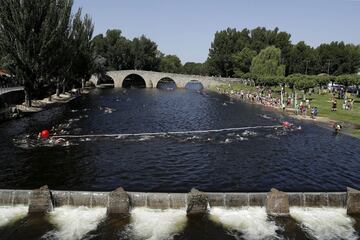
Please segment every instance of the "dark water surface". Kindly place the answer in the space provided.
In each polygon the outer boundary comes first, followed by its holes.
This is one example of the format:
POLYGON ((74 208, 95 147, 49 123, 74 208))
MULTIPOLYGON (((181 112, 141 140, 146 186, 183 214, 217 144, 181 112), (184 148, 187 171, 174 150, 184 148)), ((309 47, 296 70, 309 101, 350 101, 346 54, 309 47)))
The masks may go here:
POLYGON ((272 186, 287 191, 345 191, 346 186, 360 188, 360 140, 343 135, 334 136, 330 130, 303 122, 291 120, 296 126, 301 125, 302 130, 288 131, 281 129, 257 129, 249 131, 244 130, 203 134, 168 134, 153 136, 142 135, 118 138, 85 138, 70 140, 69 146, 54 146, 50 144, 42 144, 35 140, 37 133, 43 129, 55 128, 56 133, 65 135, 163 132, 229 128, 265 125, 276 125, 286 119, 277 114, 256 106, 239 102, 232 102, 226 97, 214 93, 185 90, 166 91, 154 89, 139 89, 131 90, 114 89, 110 90, 98 90, 66 106, 37 114, 15 121, 0 124, 0 188, 32 189, 47 184, 51 189, 92 190, 112 190, 120 186, 130 191, 188 192, 193 186, 205 191, 268 191, 272 186))

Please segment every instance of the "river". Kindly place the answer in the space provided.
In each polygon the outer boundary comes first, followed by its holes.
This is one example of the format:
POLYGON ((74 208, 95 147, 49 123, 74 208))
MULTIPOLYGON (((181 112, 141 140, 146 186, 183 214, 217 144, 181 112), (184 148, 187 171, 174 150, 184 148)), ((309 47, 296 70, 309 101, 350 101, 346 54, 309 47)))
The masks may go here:
POLYGON ((40 113, 18 120, 0 124, 0 164, 0 188, 32 189, 47 184, 51 189, 70 190, 112 190, 120 186, 129 191, 187 192, 193 187, 206 191, 268 191, 272 187, 288 191, 344 191, 347 186, 360 188, 359 140, 345 135, 334 136, 331 130, 308 123, 293 120, 261 107, 231 100, 227 97, 215 93, 184 90, 167 91, 155 89, 139 89, 129 90, 114 89, 110 90, 96 90, 92 93, 65 106, 40 113), (36 140, 36 135, 43 129, 52 129, 51 134, 70 135, 87 135, 147 133, 222 129, 261 126, 275 126, 286 120, 295 125, 293 131, 285 131, 281 128, 238 130, 221 132, 148 135, 142 135, 122 137, 98 137, 70 139, 66 144, 59 145, 49 144, 36 140))

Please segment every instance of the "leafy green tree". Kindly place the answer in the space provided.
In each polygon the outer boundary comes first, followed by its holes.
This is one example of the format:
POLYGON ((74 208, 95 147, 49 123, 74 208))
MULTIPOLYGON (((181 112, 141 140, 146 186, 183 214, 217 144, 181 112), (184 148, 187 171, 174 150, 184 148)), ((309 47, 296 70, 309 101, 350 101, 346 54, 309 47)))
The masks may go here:
POLYGON ((234 69, 233 54, 237 52, 241 51, 244 46, 243 40, 244 38, 244 33, 239 32, 235 29, 228 28, 227 30, 216 32, 214 40, 211 45, 207 62, 209 69, 209 75, 219 75, 225 77, 231 77, 234 73, 234 69))
POLYGON ((134 59, 132 55, 132 42, 120 34, 122 34, 120 30, 116 29, 112 29, 107 31, 105 37, 101 34, 94 37, 93 42, 96 55, 104 57, 106 60, 106 65, 107 70, 121 70, 132 69, 134 64, 134 59))
POLYGON ((257 52, 254 50, 249 49, 251 48, 246 47, 241 50, 241 51, 236 53, 233 55, 234 65, 234 69, 235 75, 239 76, 240 75, 243 73, 251 72, 250 71, 250 69, 253 58, 257 55, 257 52))
POLYGON ((168 55, 161 57, 160 66, 159 70, 162 72, 175 73, 180 73, 181 71, 182 63, 181 65, 181 60, 175 55, 168 55))
POLYGON ((305 75, 300 75, 295 81, 295 88, 304 92, 303 98, 304 100, 306 99, 306 95, 309 91, 311 89, 315 87, 316 87, 317 84, 314 77, 313 76, 305 75))
POLYGON ((70 44, 72 49, 71 66, 70 73, 72 74, 67 78, 71 79, 75 83, 79 83, 80 79, 83 89, 85 86, 85 82, 90 79, 91 76, 94 71, 94 62, 95 58, 93 45, 91 41, 93 35, 94 27, 91 19, 88 14, 82 19, 82 10, 80 8, 73 18, 71 33, 68 41, 70 44))
POLYGON ((304 41, 300 41, 300 42, 293 46, 290 53, 289 60, 289 73, 291 74, 298 73, 307 75, 308 74, 310 75, 319 73, 318 72, 318 66, 317 55, 315 49, 311 48, 310 46, 306 45, 304 41))
POLYGON ((328 73, 332 75, 352 74, 357 72, 360 66, 360 46, 356 46, 352 44, 346 44, 343 42, 332 42, 329 44, 321 44, 316 50, 319 56, 319 63, 321 67, 319 71, 323 73, 328 73))
POLYGON ((32 95, 35 89, 50 77, 56 77, 59 73, 60 66, 57 64, 67 58, 64 52, 64 43, 69 34, 69 26, 71 13, 71 9, 73 4, 72 0, 55 1, 47 0, 2 0, 0 6, 0 51, 7 53, 7 69, 20 80, 24 86, 27 106, 31 106, 32 95))
POLYGON ((285 66, 280 64, 281 50, 272 46, 271 46, 262 50, 258 55, 253 58, 251 68, 250 68, 252 73, 257 75, 260 76, 284 76, 285 74, 285 66))
POLYGON ((144 35, 139 38, 134 38, 131 45, 131 54, 133 58, 134 62, 134 69, 141 70, 155 71, 159 70, 160 64, 160 59, 161 53, 157 48, 157 44, 149 39, 144 36, 144 35))

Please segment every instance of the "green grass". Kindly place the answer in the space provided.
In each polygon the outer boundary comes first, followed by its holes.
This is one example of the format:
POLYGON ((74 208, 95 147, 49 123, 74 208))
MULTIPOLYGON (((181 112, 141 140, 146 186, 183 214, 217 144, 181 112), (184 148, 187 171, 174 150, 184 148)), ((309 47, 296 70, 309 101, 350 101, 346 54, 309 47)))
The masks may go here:
POLYGON ((354 99, 355 101, 354 106, 352 110, 344 110, 342 107, 345 101, 341 99, 337 99, 337 111, 332 113, 331 108, 332 104, 331 103, 331 94, 327 94, 321 95, 317 94, 313 94, 313 95, 307 97, 311 100, 311 105, 314 106, 318 107, 319 112, 319 116, 327 117, 334 120, 339 121, 347 122, 351 123, 355 125, 360 125, 360 98, 356 98, 354 99))

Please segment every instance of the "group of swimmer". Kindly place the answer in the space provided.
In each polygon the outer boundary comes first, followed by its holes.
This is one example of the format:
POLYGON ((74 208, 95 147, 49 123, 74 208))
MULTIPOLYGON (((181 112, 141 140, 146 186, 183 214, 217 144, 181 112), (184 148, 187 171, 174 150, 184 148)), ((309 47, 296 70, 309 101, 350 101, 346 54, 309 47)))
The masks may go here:
POLYGON ((64 138, 55 138, 50 136, 50 134, 49 130, 43 130, 38 134, 37 139, 38 141, 42 142, 43 145, 48 145, 46 144, 55 145, 69 146, 70 144, 70 142, 65 140, 64 138))

